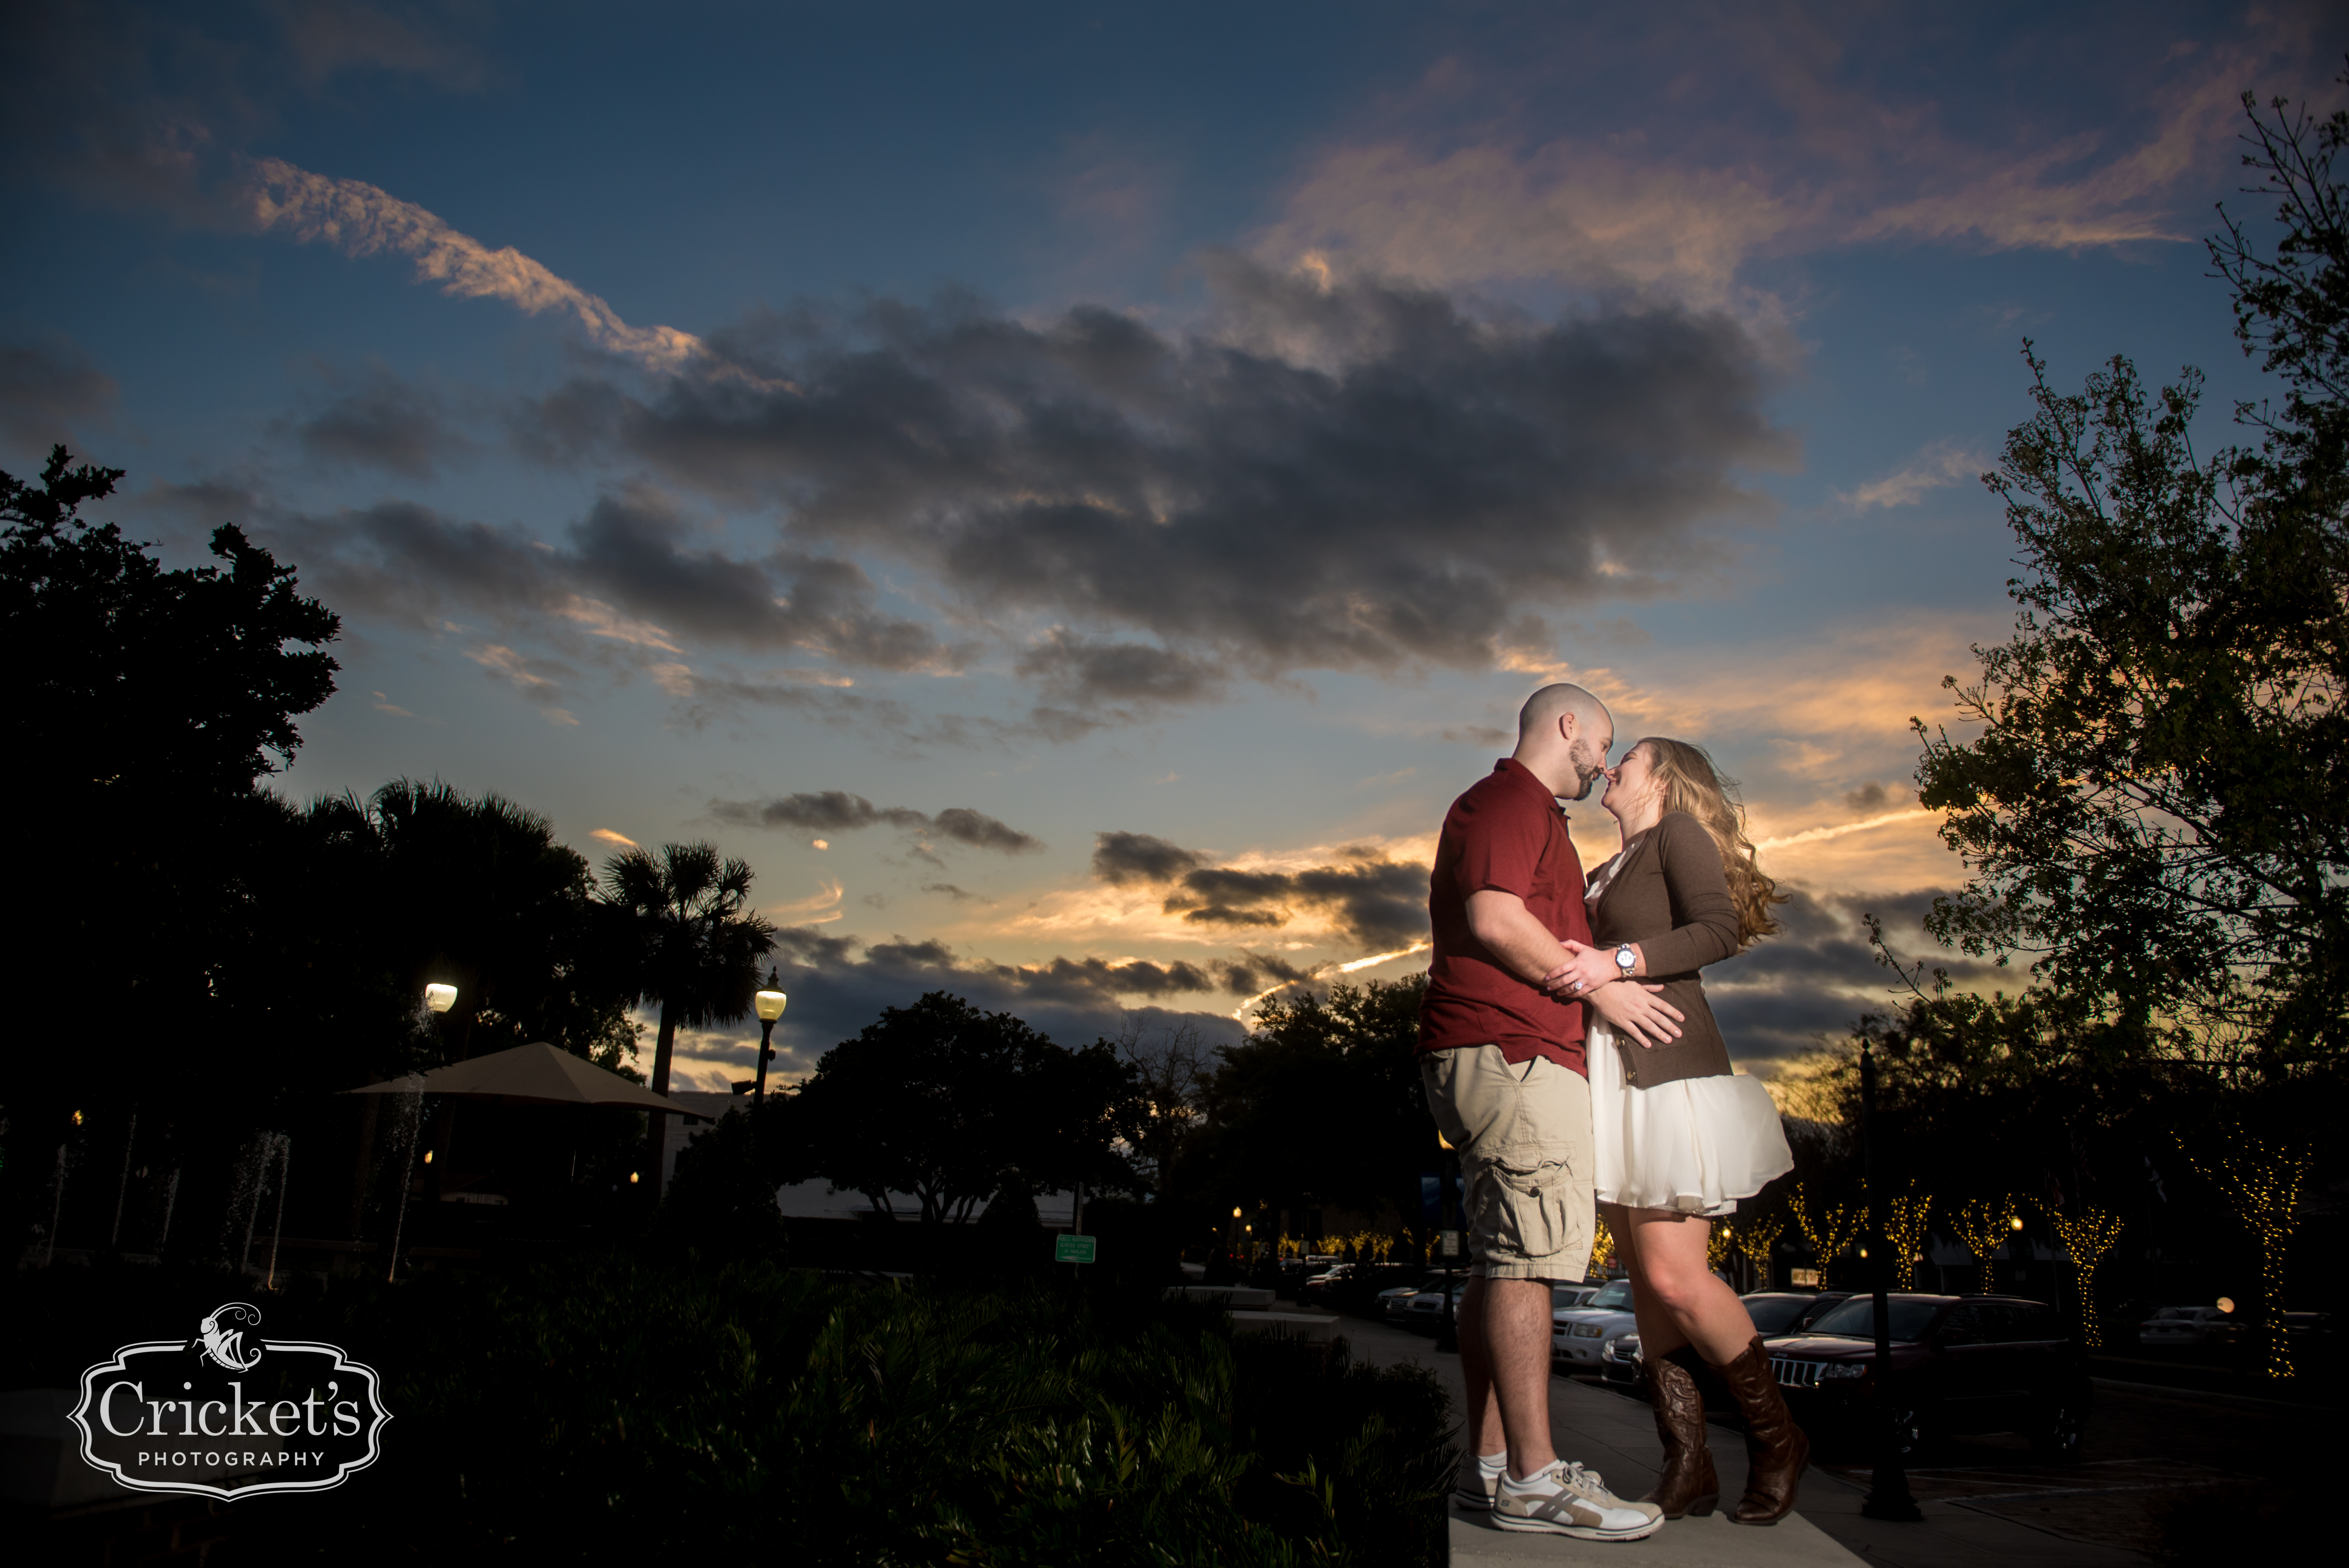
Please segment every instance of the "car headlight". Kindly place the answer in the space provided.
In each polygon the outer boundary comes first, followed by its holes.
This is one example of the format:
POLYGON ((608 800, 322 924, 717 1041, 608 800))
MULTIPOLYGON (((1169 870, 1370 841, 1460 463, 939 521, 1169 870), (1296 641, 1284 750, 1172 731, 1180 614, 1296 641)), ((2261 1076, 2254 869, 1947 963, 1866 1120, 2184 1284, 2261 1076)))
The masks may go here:
POLYGON ((1584 1323, 1573 1326, 1571 1331, 1572 1336, 1595 1338, 1601 1336, 1603 1330, 1599 1325, 1584 1323))
POLYGON ((1821 1366, 1819 1375, 1820 1381, 1857 1378, 1866 1376, 1868 1368, 1865 1363, 1827 1363, 1821 1366))

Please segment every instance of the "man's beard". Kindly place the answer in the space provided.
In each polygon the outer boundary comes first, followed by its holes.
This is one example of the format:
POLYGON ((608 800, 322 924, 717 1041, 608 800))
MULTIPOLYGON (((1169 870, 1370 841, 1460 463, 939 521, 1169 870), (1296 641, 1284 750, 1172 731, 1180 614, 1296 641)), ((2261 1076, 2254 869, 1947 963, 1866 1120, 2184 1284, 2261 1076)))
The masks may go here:
POLYGON ((1560 798, 1576 801, 1587 800, 1596 780, 1604 775, 1605 768, 1603 757, 1593 757, 1578 743, 1569 751, 1569 760, 1577 774, 1578 787, 1573 794, 1560 798))

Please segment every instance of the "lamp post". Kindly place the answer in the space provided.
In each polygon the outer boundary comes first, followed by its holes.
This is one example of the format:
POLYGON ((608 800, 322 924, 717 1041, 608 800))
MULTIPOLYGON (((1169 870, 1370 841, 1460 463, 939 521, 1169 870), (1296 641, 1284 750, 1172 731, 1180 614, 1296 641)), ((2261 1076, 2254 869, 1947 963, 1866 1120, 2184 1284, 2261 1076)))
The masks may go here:
POLYGON ((1434 1349, 1440 1353, 1457 1353, 1459 1346, 1454 1301, 1454 1261, 1459 1244, 1457 1227, 1461 1217, 1456 1211, 1455 1194, 1458 1180, 1458 1163, 1454 1149, 1439 1130, 1438 1140, 1443 1152, 1442 1170, 1442 1193, 1439 1209, 1439 1244, 1445 1259, 1444 1297, 1434 1349))
POLYGON ((762 1106, 768 1064, 774 1055, 771 1046, 771 1037, 774 1026, 785 1009, 788 999, 784 992, 773 988, 778 983, 778 974, 771 967, 767 988, 758 990, 753 1000, 756 1013, 761 1024, 761 1041, 756 1076, 754 1106, 762 1106))
MULTIPOLYGON (((409 1137, 387 1274, 387 1284, 396 1279, 398 1259, 404 1226, 405 1212, 414 1176, 416 1146, 423 1132, 420 1096, 417 1118, 409 1137)), ((457 987, 437 983, 425 986, 425 1005, 429 1013, 437 1016, 448 1013, 457 999, 457 987)))
POLYGON ((1890 1249, 1885 1244, 1880 1216, 1882 1191, 1873 1125, 1875 1104, 1875 1064, 1867 1040, 1863 1037, 1860 1054, 1861 1120, 1864 1173, 1868 1195, 1868 1227, 1869 1244, 1862 1249, 1863 1259, 1869 1263, 1873 1304, 1874 1352, 1872 1368, 1876 1453, 1870 1489, 1862 1504, 1862 1514, 1872 1519, 1914 1522, 1923 1519, 1908 1485, 1892 1425, 1892 1410, 1888 1381, 1891 1367, 1891 1337, 1888 1282, 1892 1262, 1890 1249))

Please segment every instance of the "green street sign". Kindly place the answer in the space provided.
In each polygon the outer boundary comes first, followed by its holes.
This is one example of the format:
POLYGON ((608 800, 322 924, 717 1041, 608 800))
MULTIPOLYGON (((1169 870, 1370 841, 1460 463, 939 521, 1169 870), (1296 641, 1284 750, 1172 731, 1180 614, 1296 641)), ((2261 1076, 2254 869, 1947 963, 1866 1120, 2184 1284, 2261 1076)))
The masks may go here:
POLYGON ((1097 1238, 1088 1235, 1064 1234, 1057 1237, 1055 1246, 1055 1262, 1060 1263, 1083 1264, 1095 1262, 1097 1238))

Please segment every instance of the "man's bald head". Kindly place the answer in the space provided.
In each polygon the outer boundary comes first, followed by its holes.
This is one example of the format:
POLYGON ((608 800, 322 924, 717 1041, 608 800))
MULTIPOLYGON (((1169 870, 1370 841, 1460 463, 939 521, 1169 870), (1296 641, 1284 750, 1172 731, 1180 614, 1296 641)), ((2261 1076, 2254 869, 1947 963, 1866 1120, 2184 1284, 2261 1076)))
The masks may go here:
POLYGON ((1612 718, 1603 703, 1587 689, 1570 683, 1558 683, 1536 690, 1521 708, 1516 759, 1536 773, 1559 798, 1582 799, 1602 770, 1613 740, 1612 718))

